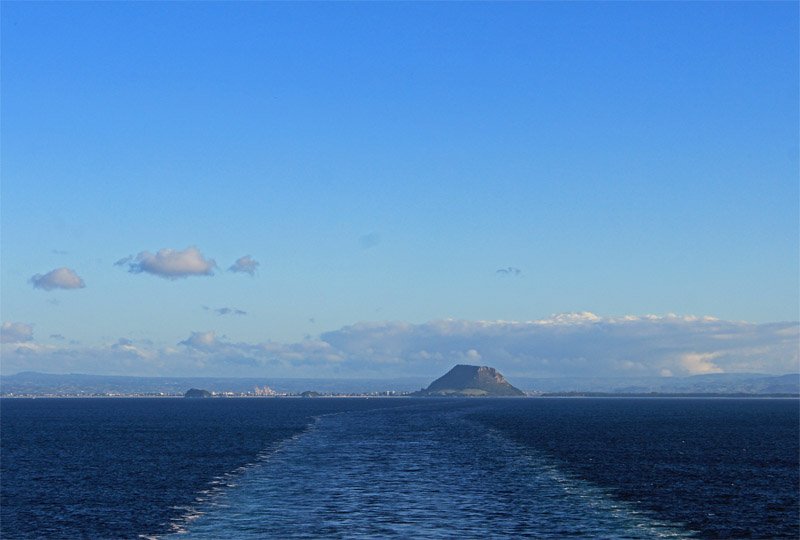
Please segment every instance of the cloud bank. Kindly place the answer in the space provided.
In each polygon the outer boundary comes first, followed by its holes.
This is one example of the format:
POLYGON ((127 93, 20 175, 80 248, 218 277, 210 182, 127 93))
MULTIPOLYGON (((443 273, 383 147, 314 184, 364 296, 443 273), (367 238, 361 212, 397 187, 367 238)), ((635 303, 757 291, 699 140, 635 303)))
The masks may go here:
POLYGON ((130 273, 147 273, 171 280, 186 278, 192 276, 212 276, 217 263, 212 259, 207 259, 194 245, 182 250, 177 250, 166 248, 160 250, 154 254, 148 251, 140 252, 136 257, 130 256, 121 259, 114 263, 115 266, 127 266, 130 273))
POLYGON ((75 271, 66 267, 62 267, 53 270, 43 275, 37 274, 31 277, 30 281, 33 287, 49 291, 55 289, 78 289, 86 287, 83 279, 79 277, 75 271))
POLYGON ((748 372, 779 374, 798 372, 800 327, 797 322, 758 324, 690 316, 653 316, 601 317, 591 313, 569 313, 531 321, 493 321, 441 320, 418 324, 399 322, 365 322, 344 327, 295 343, 258 342, 254 343, 230 341, 211 330, 194 332, 174 346, 157 348, 148 343, 81 348, 42 346, 31 341, 3 346, 5 373, 27 370, 166 375, 354 377, 438 376, 457 363, 490 364, 509 376, 542 377, 591 377, 680 376, 700 374, 748 372))
POLYGON ((238 273, 246 273, 252 276, 254 275, 260 263, 254 259, 250 255, 246 255, 236 260, 233 265, 228 268, 228 271, 238 273))

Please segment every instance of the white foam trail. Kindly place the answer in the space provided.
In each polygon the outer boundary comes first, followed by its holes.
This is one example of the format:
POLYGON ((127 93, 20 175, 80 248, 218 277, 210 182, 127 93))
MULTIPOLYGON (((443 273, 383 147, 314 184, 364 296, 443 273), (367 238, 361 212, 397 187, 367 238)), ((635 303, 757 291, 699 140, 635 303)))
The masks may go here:
POLYGON ((410 408, 354 412, 321 417, 310 429, 279 446, 268 458, 236 476, 237 487, 222 490, 194 521, 184 520, 175 534, 181 538, 312 538, 331 537, 354 538, 395 537, 431 538, 474 537, 515 537, 560 538, 571 536, 610 538, 684 538, 692 535, 678 524, 665 523, 589 483, 566 475, 556 461, 483 426, 463 419, 463 412, 436 412, 435 405, 429 404, 416 413, 410 408))
POLYGON ((556 464, 555 460, 519 443, 512 441, 496 430, 492 429, 487 431, 494 440, 512 450, 522 466, 532 475, 538 475, 547 481, 559 486, 567 496, 579 499, 581 504, 594 511, 607 514, 612 522, 624 523, 627 528, 633 528, 638 532, 642 532, 649 538, 685 538, 692 535, 678 524, 659 520, 629 503, 615 498, 606 491, 586 481, 568 475, 556 464))
POLYGON ((216 501, 229 489, 234 488, 238 485, 236 479, 246 474, 251 470, 258 467, 291 443, 308 432, 314 429, 321 416, 313 416, 309 424, 301 431, 266 448, 258 453, 253 461, 222 475, 214 477, 208 484, 209 488, 200 490, 194 500, 194 504, 189 506, 176 506, 171 508, 182 511, 180 515, 171 519, 167 525, 169 530, 165 535, 150 534, 140 534, 139 538, 150 540, 159 540, 175 535, 186 535, 188 525, 205 514, 209 508, 225 508, 229 506, 216 501))

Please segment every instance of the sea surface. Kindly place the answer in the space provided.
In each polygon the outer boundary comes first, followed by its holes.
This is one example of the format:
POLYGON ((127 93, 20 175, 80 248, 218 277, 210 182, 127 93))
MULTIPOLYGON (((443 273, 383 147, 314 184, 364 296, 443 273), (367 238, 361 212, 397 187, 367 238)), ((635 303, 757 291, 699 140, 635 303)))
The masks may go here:
POLYGON ((138 399, 0 399, 0 537, 5 538, 516 538, 800 538, 800 407, 797 399, 410 399, 138 399))

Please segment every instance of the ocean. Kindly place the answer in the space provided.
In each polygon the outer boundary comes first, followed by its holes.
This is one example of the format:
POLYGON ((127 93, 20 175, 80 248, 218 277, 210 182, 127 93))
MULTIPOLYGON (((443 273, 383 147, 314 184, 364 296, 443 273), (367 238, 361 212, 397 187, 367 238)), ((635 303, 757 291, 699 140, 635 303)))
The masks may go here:
POLYGON ((796 399, 569 399, 547 398, 506 399, 121 399, 0 399, 0 537, 5 538, 385 538, 800 538, 800 408, 796 399))

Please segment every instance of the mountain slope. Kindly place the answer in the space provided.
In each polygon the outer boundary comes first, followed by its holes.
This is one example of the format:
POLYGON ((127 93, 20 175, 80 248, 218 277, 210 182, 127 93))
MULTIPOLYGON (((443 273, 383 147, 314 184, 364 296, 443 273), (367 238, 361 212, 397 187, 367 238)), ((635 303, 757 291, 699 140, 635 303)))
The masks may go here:
POLYGON ((433 382, 428 388, 411 394, 417 396, 525 396, 524 392, 516 388, 506 381, 502 375, 492 367, 484 366, 456 365, 449 372, 433 382))

